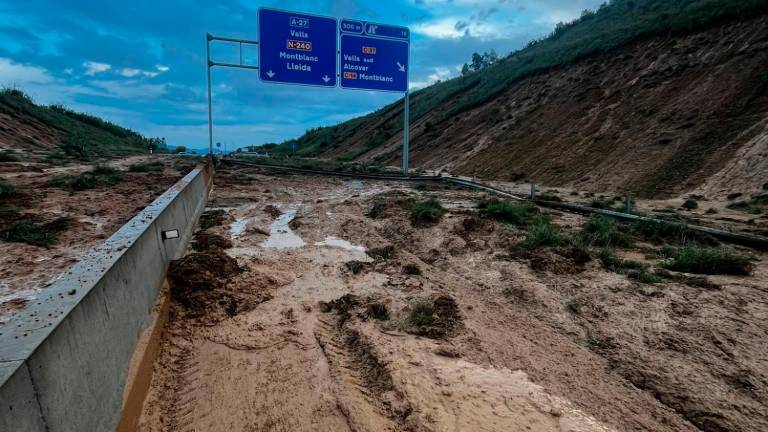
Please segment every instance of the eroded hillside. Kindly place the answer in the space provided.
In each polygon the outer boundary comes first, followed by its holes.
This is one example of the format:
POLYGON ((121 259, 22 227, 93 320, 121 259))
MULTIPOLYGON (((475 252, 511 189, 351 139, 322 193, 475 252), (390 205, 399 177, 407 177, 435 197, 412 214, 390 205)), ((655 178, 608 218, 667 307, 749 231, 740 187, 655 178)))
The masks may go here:
MULTIPOLYGON (((768 180, 767 112, 768 108, 768 17, 762 16, 752 20, 720 26, 689 36, 651 39, 517 82, 491 102, 454 117, 443 116, 453 107, 449 101, 412 125, 412 162, 417 166, 488 178, 508 180, 526 177, 548 185, 576 187, 589 190, 628 190, 645 196, 682 193, 704 186, 710 193, 729 193, 729 182, 734 182, 747 192, 759 190, 768 180), (726 181, 716 175, 708 186, 708 179, 722 170, 729 171, 726 181), (743 169, 733 170, 732 164, 744 165, 745 152, 751 157, 743 169)), ((400 135, 395 135, 382 146, 360 156, 394 164, 400 158, 400 135)), ((353 145, 364 145, 381 123, 372 121, 348 140, 353 145)), ((399 107, 381 116, 381 120, 398 115, 399 107)), ((344 145, 327 153, 342 152, 344 145)))

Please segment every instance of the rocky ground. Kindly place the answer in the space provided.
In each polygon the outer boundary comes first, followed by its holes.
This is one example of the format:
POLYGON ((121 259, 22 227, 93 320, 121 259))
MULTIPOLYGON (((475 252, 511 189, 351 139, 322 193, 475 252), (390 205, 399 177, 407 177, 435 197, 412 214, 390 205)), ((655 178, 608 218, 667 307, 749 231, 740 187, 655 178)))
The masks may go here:
POLYGON ((0 196, 0 326, 13 311, 22 309, 63 272, 77 261, 80 254, 109 236, 194 167, 195 162, 165 157, 160 158, 165 165, 159 172, 130 172, 129 167, 134 164, 147 162, 147 157, 133 157, 110 162, 108 165, 121 171, 123 180, 113 186, 99 182, 95 187, 85 190, 73 190, 65 186, 55 186, 50 183, 52 179, 63 176, 74 176, 93 169, 92 165, 73 165, 53 168, 43 164, 19 162, 0 163, 0 179, 14 187, 16 191, 12 196, 0 196), (24 235, 39 240, 39 245, 9 240, 8 229, 21 219, 36 224, 25 229, 24 235))
MULTIPOLYGON (((219 169, 209 209, 188 256, 170 267, 171 311, 140 422, 141 431, 345 431, 531 430, 536 431, 759 431, 768 429, 768 363, 764 356, 768 324, 766 255, 727 246, 737 253, 752 256, 750 276, 706 276, 669 272, 663 278, 643 279, 630 272, 615 271, 570 246, 524 249, 519 244, 530 234, 524 229, 480 217, 477 192, 424 185, 282 175, 254 169, 219 169), (412 223, 411 204, 429 197, 437 198, 447 211, 437 223, 412 223)), ((618 250, 619 257, 636 259, 652 269, 662 266, 658 244, 639 241, 618 250)), ((554 212, 549 217, 566 232, 579 232, 587 218, 554 212)))

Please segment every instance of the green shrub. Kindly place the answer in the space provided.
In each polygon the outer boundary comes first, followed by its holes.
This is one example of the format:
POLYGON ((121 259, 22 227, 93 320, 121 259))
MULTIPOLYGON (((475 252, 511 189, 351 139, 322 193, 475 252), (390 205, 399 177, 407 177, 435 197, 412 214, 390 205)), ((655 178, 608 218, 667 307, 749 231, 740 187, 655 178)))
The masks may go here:
POLYGON ((0 162, 17 162, 20 160, 16 154, 11 150, 7 150, 5 151, 0 151, 0 162))
POLYGON ((435 197, 427 200, 414 203, 411 208, 411 222, 415 225, 435 223, 439 221, 446 211, 435 197))
POLYGON ((532 225, 525 239, 521 242, 520 246, 526 249, 534 249, 542 247, 559 246, 566 246, 570 241, 569 237, 563 233, 561 228, 557 225, 552 223, 548 218, 541 218, 532 225))
POLYGON ((57 187, 69 189, 75 191, 79 191, 96 188, 98 185, 103 184, 109 186, 113 186, 119 183, 123 180, 122 172, 114 168, 105 166, 97 166, 90 171, 76 175, 67 175, 55 177, 47 182, 50 187, 57 187))
POLYGON ((663 266, 670 270, 691 273, 717 275, 715 274, 748 275, 752 273, 753 266, 749 257, 736 254, 725 249, 719 249, 695 247, 687 247, 678 249, 670 248, 665 248, 661 253, 668 258, 663 266))
POLYGON ((95 176, 87 174, 83 174, 81 175, 73 176, 69 181, 68 185, 72 190, 79 191, 95 188, 99 182, 95 176))
POLYGON ((534 206, 528 203, 517 204, 506 200, 501 200, 494 199, 481 201, 478 206, 482 217, 489 218, 500 222, 514 225, 520 227, 527 226, 534 222, 539 215, 538 209, 534 206))
POLYGON ((593 215, 584 225, 581 234, 581 240, 586 244, 598 246, 605 246, 626 247, 632 245, 632 240, 623 230, 623 226, 613 219, 600 215, 593 215))
POLYGON ((0 233, 0 238, 9 242, 13 242, 24 243, 37 246, 47 247, 56 243, 59 234, 67 229, 70 220, 66 218, 59 218, 49 223, 41 224, 29 219, 24 219, 16 221, 0 233))
POLYGON ((612 271, 622 273, 627 270, 646 271, 650 265, 641 262, 619 258, 611 249, 602 249, 598 254, 598 258, 603 267, 612 271))
POLYGON ((626 273, 627 277, 631 279, 636 280, 642 283, 649 284, 655 284, 663 282, 664 279, 646 270, 627 270, 626 273))
POLYGON ((165 166, 162 162, 158 161, 149 162, 133 164, 129 166, 129 172, 141 173, 154 172, 162 172, 165 166))
POLYGON ((682 208, 690 210, 697 209, 698 207, 698 203, 695 199, 691 198, 689 198, 685 200, 686 201, 682 204, 682 208))
POLYGON ((422 300, 416 302, 411 306, 411 310, 409 314, 409 319, 410 323, 416 326, 429 326, 434 324, 437 320, 436 311, 432 301, 422 300))
POLYGON ((4 198, 12 196, 16 194, 16 188, 10 183, 2 179, 0 179, 0 198, 4 198))
POLYGON ((710 238, 690 229, 686 225, 679 223, 655 220, 649 220, 645 219, 634 222, 631 227, 631 232, 636 235, 646 240, 656 244, 670 242, 680 244, 684 244, 690 242, 698 242, 711 243, 715 241, 710 238))

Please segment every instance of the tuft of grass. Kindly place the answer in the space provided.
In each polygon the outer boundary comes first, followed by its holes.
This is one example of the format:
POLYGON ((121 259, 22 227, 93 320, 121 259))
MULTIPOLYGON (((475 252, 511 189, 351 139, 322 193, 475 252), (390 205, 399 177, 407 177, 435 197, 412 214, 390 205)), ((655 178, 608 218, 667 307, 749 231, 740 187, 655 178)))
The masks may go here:
POLYGON ((547 218, 542 217, 532 225, 525 239, 519 245, 526 249, 536 249, 542 247, 564 246, 569 244, 570 240, 568 236, 562 232, 562 230, 558 225, 554 224, 547 218))
POLYGON ((436 198, 431 198, 427 200, 414 203, 411 208, 411 222, 415 225, 422 225, 436 223, 439 221, 446 212, 440 203, 436 198))
POLYGON ((686 201, 682 204, 682 208, 689 210, 697 209, 698 207, 698 203, 695 199, 691 198, 689 198, 685 200, 686 201))
POLYGON ((624 247, 630 246, 632 242, 631 238, 624 232, 622 225, 617 222, 613 219, 600 215, 594 215, 584 224, 581 234, 581 240, 585 243, 591 245, 607 247, 607 246, 624 247))
POLYGON ((16 188, 10 183, 2 179, 0 179, 0 199, 10 197, 16 194, 16 188))
POLYGON ((647 270, 649 266, 646 264, 641 262, 619 258, 611 249, 602 249, 597 256, 600 262, 604 268, 611 270, 615 272, 622 273, 627 270, 643 271, 647 270))
POLYGON ((162 172, 165 166, 162 162, 158 161, 153 161, 155 162, 151 162, 139 163, 130 165, 128 171, 130 172, 139 173, 158 172, 162 172))
POLYGON ((437 320, 436 311, 433 302, 424 300, 415 302, 411 307, 411 310, 408 317, 409 322, 416 326, 429 326, 435 324, 437 320))
POLYGON ((481 201, 478 206, 482 217, 491 219, 516 226, 521 227, 527 226, 533 223, 539 215, 538 209, 534 206, 528 203, 517 204, 506 200, 491 199, 481 201))
POLYGON ((616 273, 625 275, 629 278, 647 284, 654 284, 662 282, 662 278, 650 272, 648 264, 637 261, 620 258, 610 249, 602 249, 598 254, 598 258, 602 266, 607 269, 616 273))
POLYGON ((647 241, 657 244, 669 243, 684 244, 691 242, 696 242, 713 243, 714 241, 711 237, 695 232, 683 224, 679 223, 655 220, 640 220, 633 223, 631 227, 631 232, 647 241))
POLYGON ((9 242, 24 243, 36 246, 45 247, 49 247, 57 242, 59 234, 67 229, 69 224, 69 219, 65 218, 60 218, 48 223, 40 224, 30 219, 22 219, 15 222, 0 233, 0 238, 9 242))
POLYGON ((749 257, 734 253, 725 249, 694 247, 674 248, 666 247, 661 254, 667 258, 663 265, 665 269, 689 273, 715 275, 721 274, 734 275, 750 275, 753 269, 753 265, 749 257))
POLYGON ((630 270, 632 269, 626 271, 627 277, 642 283, 649 284, 655 284, 660 283, 664 281, 664 279, 657 275, 646 270, 630 270))
POLYGON ((48 186, 69 189, 73 191, 81 191, 95 188, 100 185, 113 186, 120 183, 123 179, 122 172, 114 168, 103 166, 97 166, 89 172, 76 175, 67 175, 55 177, 48 182, 48 186))

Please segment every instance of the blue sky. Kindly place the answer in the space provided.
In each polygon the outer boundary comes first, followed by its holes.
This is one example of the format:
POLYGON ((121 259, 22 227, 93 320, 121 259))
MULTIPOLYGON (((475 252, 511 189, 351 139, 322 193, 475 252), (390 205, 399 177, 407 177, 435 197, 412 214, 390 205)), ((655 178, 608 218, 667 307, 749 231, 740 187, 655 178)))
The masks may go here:
MULTIPOLYGON (((549 32, 557 22, 576 18, 584 8, 595 9, 603 0, 358 0, 312 1, 185 0, 181 1, 145 0, 114 1, 94 0, 0 0, 0 86, 13 86, 27 91, 38 103, 60 103, 96 115, 137 130, 149 136, 165 136, 170 144, 199 148, 207 147, 207 120, 205 68, 205 33, 249 39, 257 39, 257 9, 261 6, 407 26, 412 30, 411 57, 411 88, 418 88, 455 76, 474 51, 494 50, 504 55, 549 32)), ((333 124, 376 109, 400 98, 395 94, 262 84, 255 71, 214 69, 214 140, 226 143, 229 148, 280 141, 300 135, 308 128, 333 124)), ((236 52, 221 43, 213 46, 214 61, 233 60, 236 52)), ((256 51, 246 51, 246 60, 256 61, 256 51)))

